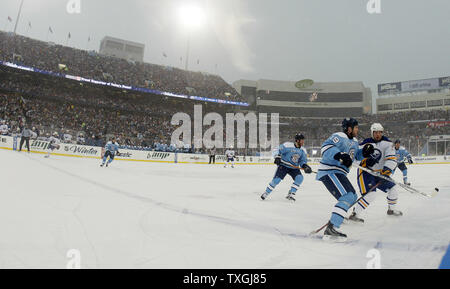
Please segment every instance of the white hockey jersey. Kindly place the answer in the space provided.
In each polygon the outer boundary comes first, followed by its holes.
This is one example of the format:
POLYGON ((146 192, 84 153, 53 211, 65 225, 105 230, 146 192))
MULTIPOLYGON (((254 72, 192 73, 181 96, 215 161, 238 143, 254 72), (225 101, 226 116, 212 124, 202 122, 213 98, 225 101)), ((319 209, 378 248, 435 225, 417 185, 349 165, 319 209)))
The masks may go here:
POLYGON ((381 140, 377 142, 372 138, 365 139, 360 145, 359 148, 361 149, 367 144, 372 144, 375 150, 372 156, 377 160, 376 164, 369 168, 375 171, 381 172, 384 167, 389 168, 392 172, 397 166, 395 146, 387 137, 383 136, 381 140))
POLYGON ((48 143, 49 141, 50 145, 54 145, 59 144, 62 142, 57 138, 56 138, 53 136, 52 136, 48 138, 48 143))
POLYGON ((227 150, 225 153, 225 155, 229 158, 233 158, 235 155, 235 151, 233 150, 227 150))
POLYGON ((4 124, 0 125, 0 133, 3 135, 7 135, 9 132, 9 128, 7 124, 4 124))

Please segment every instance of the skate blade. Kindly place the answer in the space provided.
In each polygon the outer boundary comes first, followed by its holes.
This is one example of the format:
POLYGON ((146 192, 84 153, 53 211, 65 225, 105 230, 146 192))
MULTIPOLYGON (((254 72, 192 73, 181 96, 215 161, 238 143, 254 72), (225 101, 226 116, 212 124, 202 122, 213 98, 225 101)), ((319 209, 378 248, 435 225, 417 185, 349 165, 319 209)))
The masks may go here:
POLYGON ((356 221, 346 218, 344 218, 343 224, 350 225, 363 226, 364 224, 364 222, 360 222, 356 221))
POLYGON ((346 237, 337 236, 323 235, 322 239, 325 241, 332 242, 340 243, 348 241, 346 237))

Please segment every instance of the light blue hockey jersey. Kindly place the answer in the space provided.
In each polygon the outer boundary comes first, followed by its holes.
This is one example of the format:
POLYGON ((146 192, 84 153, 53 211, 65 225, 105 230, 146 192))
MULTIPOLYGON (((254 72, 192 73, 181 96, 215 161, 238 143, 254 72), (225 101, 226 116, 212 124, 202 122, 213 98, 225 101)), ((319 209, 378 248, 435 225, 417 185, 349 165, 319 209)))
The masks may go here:
POLYGON ((117 142, 113 143, 110 140, 105 146, 105 151, 109 151, 113 153, 114 154, 119 151, 119 146, 117 142))
POLYGON ((357 139, 355 138, 350 139, 344 132, 338 132, 333 134, 322 144, 321 151, 322 159, 319 166, 318 171, 316 178, 318 180, 324 176, 328 174, 334 173, 349 174, 349 169, 333 157, 340 152, 349 154, 353 160, 363 160, 362 149, 359 149, 359 145, 357 139))
POLYGON ((412 158, 411 154, 407 151, 405 147, 399 146, 401 147, 397 150, 396 151, 397 163, 402 163, 405 161, 405 157, 406 159, 410 159, 412 158))
POLYGON ((307 155, 304 149, 295 147, 295 144, 291 142, 287 142, 280 145, 278 149, 274 150, 273 155, 274 157, 278 155, 282 156, 281 157, 281 165, 286 166, 284 167, 293 168, 289 165, 297 166, 301 167, 308 162, 307 157, 307 155))

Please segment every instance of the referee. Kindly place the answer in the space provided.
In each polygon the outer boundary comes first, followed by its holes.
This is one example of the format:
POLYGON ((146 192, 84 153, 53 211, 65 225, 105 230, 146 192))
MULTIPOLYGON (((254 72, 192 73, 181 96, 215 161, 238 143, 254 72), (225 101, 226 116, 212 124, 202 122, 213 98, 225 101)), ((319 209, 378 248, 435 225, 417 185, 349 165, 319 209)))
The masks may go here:
POLYGON ((215 164, 215 155, 216 153, 215 148, 213 148, 210 150, 209 159, 209 164, 215 164))
POLYGON ((26 126, 25 125, 21 133, 21 139, 20 141, 19 152, 21 152, 23 144, 24 144, 25 141, 27 147, 29 153, 30 151, 30 147, 29 142, 30 138, 32 135, 32 131, 26 126))

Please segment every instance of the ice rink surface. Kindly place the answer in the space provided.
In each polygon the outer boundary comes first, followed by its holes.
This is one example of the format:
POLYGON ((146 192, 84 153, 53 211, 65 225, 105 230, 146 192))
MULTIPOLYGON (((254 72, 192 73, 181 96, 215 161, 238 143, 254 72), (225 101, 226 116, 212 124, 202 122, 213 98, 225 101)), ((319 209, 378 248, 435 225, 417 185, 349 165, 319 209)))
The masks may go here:
MULTIPOLYGON (((378 191, 376 200, 363 215, 366 221, 365 225, 345 224, 339 229, 350 237, 346 243, 330 243, 317 238, 307 237, 308 233, 326 223, 336 201, 320 182, 316 181, 313 175, 307 175, 297 195, 297 201, 292 203, 284 199, 292 182, 289 176, 278 186, 267 200, 261 201, 260 196, 272 178, 275 171, 275 165, 243 165, 225 169, 222 165, 169 164, 114 161, 109 168, 99 168, 100 160, 53 156, 47 160, 43 155, 0 150, 2 186, 0 192, 0 268, 65 268, 70 259, 66 253, 71 249, 80 250, 81 268, 364 268, 371 259, 367 257, 368 251, 374 248, 380 251, 381 268, 438 268, 450 242, 450 165, 409 165, 409 179, 414 187, 426 191, 439 187, 439 195, 431 199, 401 191, 398 207, 405 215, 400 218, 386 216, 387 205, 384 193, 378 191)), ((353 168, 349 176, 356 189, 356 172, 353 168)), ((401 181, 401 172, 397 171, 394 178, 401 181)))

